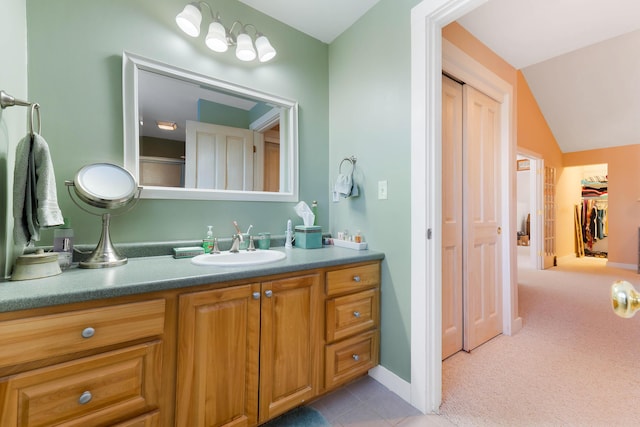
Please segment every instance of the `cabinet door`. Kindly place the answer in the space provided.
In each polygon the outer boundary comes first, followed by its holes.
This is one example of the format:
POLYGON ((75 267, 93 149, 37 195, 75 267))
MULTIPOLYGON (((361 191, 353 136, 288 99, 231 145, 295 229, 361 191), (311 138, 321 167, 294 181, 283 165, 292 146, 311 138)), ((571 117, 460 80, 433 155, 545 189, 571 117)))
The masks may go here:
POLYGON ((274 417, 314 397, 317 393, 319 382, 318 378, 321 348, 321 304, 319 275, 315 274, 262 283, 262 295, 260 358, 260 408, 259 417, 261 422, 274 417))
POLYGON ((259 284, 248 285, 186 294, 180 297, 180 315, 179 319, 176 426, 248 426, 257 424, 258 390, 258 356, 260 323, 259 284))

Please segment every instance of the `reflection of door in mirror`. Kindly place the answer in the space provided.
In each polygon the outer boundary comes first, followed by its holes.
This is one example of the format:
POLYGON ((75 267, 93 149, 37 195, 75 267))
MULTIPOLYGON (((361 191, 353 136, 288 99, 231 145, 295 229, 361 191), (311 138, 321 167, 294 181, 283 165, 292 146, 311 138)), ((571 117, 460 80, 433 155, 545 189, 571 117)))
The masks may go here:
POLYGON ((278 192, 280 184, 279 178, 280 162, 280 138, 279 125, 276 125, 271 129, 264 132, 264 191, 278 192))
POLYGON ((252 130, 192 121, 186 121, 186 159, 185 188, 228 190, 253 191, 254 177, 253 156, 255 134, 252 130))

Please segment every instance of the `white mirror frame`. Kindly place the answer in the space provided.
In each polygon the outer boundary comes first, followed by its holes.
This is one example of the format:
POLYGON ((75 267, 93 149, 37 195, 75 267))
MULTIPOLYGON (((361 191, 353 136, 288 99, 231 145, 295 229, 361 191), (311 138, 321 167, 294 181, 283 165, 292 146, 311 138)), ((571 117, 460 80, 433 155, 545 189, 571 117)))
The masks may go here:
POLYGON ((280 173, 282 190, 278 192, 222 190, 189 188, 143 186, 141 198, 156 199, 200 200, 260 201, 283 202, 297 202, 299 185, 298 180, 298 106, 297 102, 261 92, 245 87, 179 68, 127 52, 123 52, 123 119, 124 141, 124 166, 139 183, 139 163, 138 76, 139 70, 146 70, 155 73, 233 92, 284 107, 282 125, 288 138, 285 164, 290 166, 281 165, 280 173))

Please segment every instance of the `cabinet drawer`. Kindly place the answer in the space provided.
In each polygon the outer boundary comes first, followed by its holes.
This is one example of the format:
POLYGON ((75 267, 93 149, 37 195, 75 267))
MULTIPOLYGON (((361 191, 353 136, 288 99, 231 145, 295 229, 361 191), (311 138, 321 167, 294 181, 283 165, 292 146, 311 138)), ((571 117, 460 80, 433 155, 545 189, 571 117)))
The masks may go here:
POLYGON ((67 312, 8 321, 0 322, 0 367, 18 364, 105 346, 143 338, 161 335, 164 329, 164 321, 165 303, 164 298, 142 302, 109 306, 92 309, 67 312))
POLYGON ((347 268, 339 270, 329 271, 326 278, 327 295, 331 296, 360 290, 379 285, 380 275, 380 268, 379 263, 347 268))
POLYGON ((346 382, 366 372, 378 364, 379 338, 378 329, 337 343, 326 346, 326 361, 325 388, 331 388, 346 382))
POLYGON ((113 427, 154 427, 159 426, 159 411, 154 411, 154 412, 140 416, 112 426, 113 427))
POLYGON ((371 289, 366 291, 327 300, 326 309, 326 338, 328 342, 348 337, 367 330, 377 327, 379 320, 379 291, 376 289, 371 289))
POLYGON ((157 408, 160 392, 161 360, 160 342, 156 341, 35 370, 9 377, 0 386, 6 390, 2 404, 2 425, 10 426, 33 427, 57 425, 62 423, 66 426, 111 425, 116 421, 134 417, 157 408))

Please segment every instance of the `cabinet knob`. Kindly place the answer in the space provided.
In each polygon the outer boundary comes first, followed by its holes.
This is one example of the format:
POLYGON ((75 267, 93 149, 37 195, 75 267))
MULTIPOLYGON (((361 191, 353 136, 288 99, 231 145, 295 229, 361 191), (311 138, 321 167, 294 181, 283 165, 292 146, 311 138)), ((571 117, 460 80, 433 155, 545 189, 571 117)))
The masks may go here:
POLYGON ((88 403, 92 400, 92 396, 91 392, 87 391, 86 391, 82 393, 78 400, 79 404, 83 405, 88 403))
POLYGON ((88 327, 83 330, 81 335, 82 335, 83 338, 91 338, 95 333, 95 329, 91 327, 88 327))
POLYGON ((267 290, 265 291, 265 295, 267 298, 271 298, 273 294, 272 290, 267 290))
POLYGON ((258 292, 253 292, 252 296, 254 300, 255 299, 256 300, 260 298, 260 293, 258 292))
POLYGON ((354 310, 353 315, 355 318, 360 318, 361 314, 359 311, 355 311, 354 310))
POLYGON ((353 354, 352 357, 354 361, 359 361, 360 358, 358 354, 353 354))
POLYGON ((360 282, 361 280, 360 276, 358 275, 357 275, 353 277, 353 280, 356 282, 360 282))

